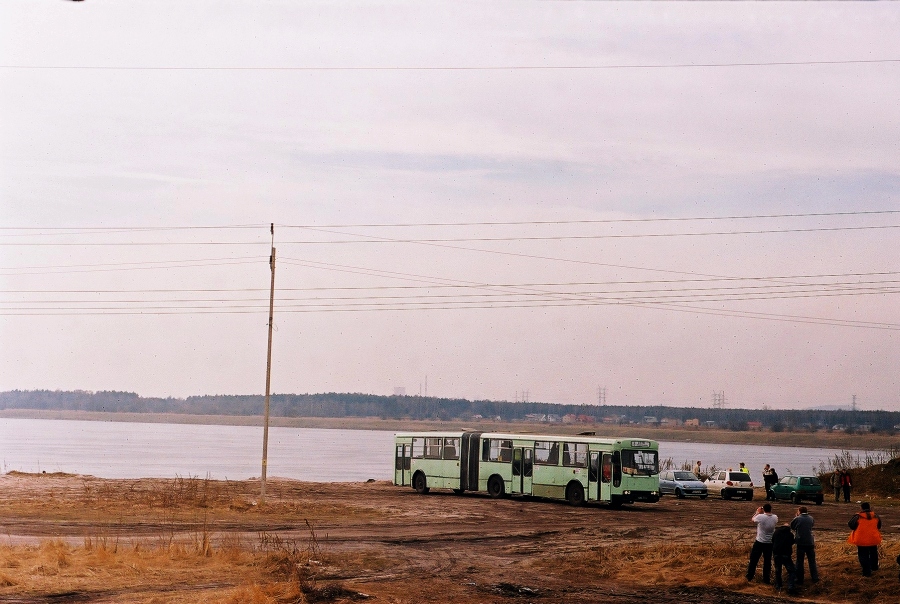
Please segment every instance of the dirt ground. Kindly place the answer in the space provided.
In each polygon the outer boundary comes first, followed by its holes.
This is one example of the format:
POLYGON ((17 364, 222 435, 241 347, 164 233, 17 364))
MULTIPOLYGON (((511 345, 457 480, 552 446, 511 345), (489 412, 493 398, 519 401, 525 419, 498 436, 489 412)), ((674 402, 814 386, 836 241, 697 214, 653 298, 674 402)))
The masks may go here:
MULTIPOLYGON (((146 603, 241 602, 530 603, 614 603, 652 601, 657 603, 760 604, 789 601, 896 604, 900 587, 896 557, 900 551, 900 511, 888 497, 871 500, 883 520, 882 568, 870 579, 861 576, 854 548, 846 544, 848 518, 859 508, 855 503, 808 505, 815 521, 820 583, 805 585, 797 595, 776 592, 767 584, 745 581, 746 559, 756 531, 749 518, 764 496, 760 489, 755 501, 681 500, 668 496, 656 504, 636 504, 615 510, 599 504, 573 507, 563 503, 517 498, 494 500, 478 494, 457 495, 436 490, 425 496, 385 482, 322 484, 270 478, 262 505, 259 481, 222 482, 197 479, 104 480, 85 476, 12 473, 0 476, 0 602, 137 602, 146 603)), ((775 502, 773 511, 785 522, 794 516, 796 505, 775 502)))

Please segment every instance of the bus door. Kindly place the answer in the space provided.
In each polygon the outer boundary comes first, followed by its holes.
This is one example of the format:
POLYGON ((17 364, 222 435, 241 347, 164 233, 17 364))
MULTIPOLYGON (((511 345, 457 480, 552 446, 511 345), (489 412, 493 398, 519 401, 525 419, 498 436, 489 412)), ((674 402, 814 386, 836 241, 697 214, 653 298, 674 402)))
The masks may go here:
POLYGON ((518 494, 532 494, 533 460, 533 449, 521 447, 513 448, 512 467, 511 493, 518 494))
POLYGON ((592 451, 590 454, 588 476, 588 486, 587 501, 594 501, 598 500, 599 494, 600 460, 600 452, 592 451))
POLYGON ((611 486, 613 475, 613 457, 611 453, 603 453, 601 458, 600 469, 600 492, 599 501, 610 501, 611 495, 611 486))
POLYGON ((396 444, 395 472, 394 483, 401 486, 410 486, 411 450, 411 444, 396 444))

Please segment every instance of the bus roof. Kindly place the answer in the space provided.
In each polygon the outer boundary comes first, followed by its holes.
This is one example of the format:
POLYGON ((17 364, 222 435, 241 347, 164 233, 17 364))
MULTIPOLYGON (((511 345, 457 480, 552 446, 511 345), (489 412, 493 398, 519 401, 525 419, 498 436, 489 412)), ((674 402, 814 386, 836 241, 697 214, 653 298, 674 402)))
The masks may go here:
POLYGON ((641 448, 658 448, 658 444, 655 440, 642 437, 633 437, 629 436, 619 437, 605 437, 593 435, 563 434, 554 434, 546 433, 542 434, 526 433, 494 432, 462 431, 425 431, 421 432, 399 432, 394 435, 398 438, 427 437, 459 437, 468 432, 478 432, 481 438, 528 440, 540 441, 545 440, 557 440, 561 441, 593 443, 609 445, 618 444, 622 446, 634 446, 630 442, 641 441, 641 448))

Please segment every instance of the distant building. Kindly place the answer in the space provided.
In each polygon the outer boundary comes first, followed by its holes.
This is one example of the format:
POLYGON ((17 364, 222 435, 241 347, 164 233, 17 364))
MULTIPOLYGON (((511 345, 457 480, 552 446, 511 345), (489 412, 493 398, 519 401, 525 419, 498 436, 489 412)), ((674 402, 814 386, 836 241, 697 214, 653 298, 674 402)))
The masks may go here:
POLYGON ((682 424, 681 420, 676 418, 663 418, 660 422, 660 426, 673 427, 677 427, 682 424))
POLYGON ((393 391, 395 396, 405 396, 406 394, 406 388, 404 387, 394 387, 393 391))
POLYGON ((687 427, 698 427, 700 426, 700 422, 698 418, 695 418, 691 419, 685 420, 684 425, 687 427))
POLYGON ((657 425, 659 424, 659 420, 654 416, 644 416, 643 421, 644 424, 653 425, 657 425))
POLYGON ((747 424, 747 429, 751 431, 761 431, 762 429, 762 423, 758 421, 748 421, 747 424))

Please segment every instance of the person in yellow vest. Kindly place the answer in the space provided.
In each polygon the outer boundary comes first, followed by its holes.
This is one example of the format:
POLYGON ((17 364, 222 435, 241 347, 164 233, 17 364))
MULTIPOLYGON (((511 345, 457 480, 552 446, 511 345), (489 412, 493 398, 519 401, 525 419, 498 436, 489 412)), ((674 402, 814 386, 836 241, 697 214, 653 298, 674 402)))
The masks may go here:
POLYGON ((883 540, 880 532, 881 524, 881 518, 871 510, 869 502, 862 502, 860 511, 849 520, 848 526, 852 529, 847 542, 857 546, 858 557, 861 567, 863 576, 871 576, 872 572, 878 570, 878 546, 883 540))

